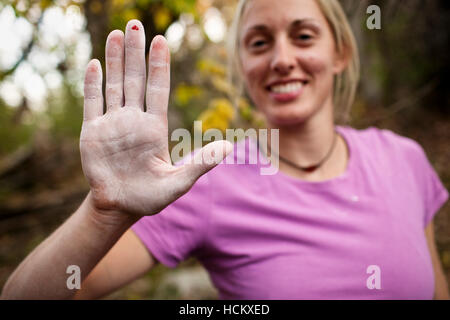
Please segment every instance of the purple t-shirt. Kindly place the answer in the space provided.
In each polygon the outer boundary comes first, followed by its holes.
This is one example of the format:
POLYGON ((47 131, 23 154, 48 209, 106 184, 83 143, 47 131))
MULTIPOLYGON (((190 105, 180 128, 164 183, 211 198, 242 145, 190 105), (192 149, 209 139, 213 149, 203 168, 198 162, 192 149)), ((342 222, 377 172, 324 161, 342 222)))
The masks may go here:
MULTIPOLYGON (((345 172, 338 177, 320 182, 310 182, 291 177, 280 171, 274 175, 260 175, 260 164, 221 164, 199 179, 189 192, 156 215, 142 218, 132 228, 157 260, 171 268, 190 256, 195 256, 207 270, 222 299, 432 299, 434 292, 434 276, 432 263, 425 236, 424 229, 448 198, 448 194, 419 144, 413 140, 399 135, 389 130, 372 127, 360 130, 345 126, 336 126, 350 149, 350 158, 345 172)), ((235 144, 235 152, 229 155, 237 163, 236 147, 244 142, 247 152, 255 151, 257 146, 251 138, 235 144)))

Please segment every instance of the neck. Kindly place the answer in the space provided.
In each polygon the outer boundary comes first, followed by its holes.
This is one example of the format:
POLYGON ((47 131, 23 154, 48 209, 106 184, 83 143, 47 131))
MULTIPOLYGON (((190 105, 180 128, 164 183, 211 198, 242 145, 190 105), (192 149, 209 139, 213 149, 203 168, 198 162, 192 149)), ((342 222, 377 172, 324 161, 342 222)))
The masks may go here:
MULTIPOLYGON (((307 120, 294 126, 281 126, 269 125, 269 128, 274 128, 279 129, 279 155, 284 158, 302 167, 314 165, 323 160, 332 147, 335 136, 335 129, 332 104, 323 108, 307 120)), ((343 149, 345 152, 345 143, 339 138, 336 143, 328 158, 318 169, 311 173, 299 172, 299 170, 280 161, 280 170, 292 175, 301 177, 310 176, 314 179, 320 180, 325 178, 340 175, 337 171, 341 171, 345 170, 346 164, 345 157, 342 157, 343 149), (344 158, 344 161, 340 160, 344 158)))

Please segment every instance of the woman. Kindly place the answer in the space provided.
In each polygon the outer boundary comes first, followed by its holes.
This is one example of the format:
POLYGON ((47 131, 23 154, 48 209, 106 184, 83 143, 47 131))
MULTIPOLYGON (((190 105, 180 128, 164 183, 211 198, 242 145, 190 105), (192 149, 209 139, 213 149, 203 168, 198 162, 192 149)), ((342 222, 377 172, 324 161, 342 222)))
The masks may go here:
MULTIPOLYGON (((254 103, 266 117, 268 128, 279 128, 280 172, 271 176, 261 176, 256 165, 219 165, 211 171, 214 165, 189 163, 175 167, 171 165, 167 143, 167 107, 169 92, 169 54, 164 37, 156 36, 151 45, 147 86, 145 81, 144 34, 142 23, 135 20, 129 22, 124 36, 121 31, 112 31, 106 43, 106 113, 102 115, 101 67, 96 59, 88 64, 85 81, 85 112, 80 144, 83 168, 92 190, 79 209, 58 229, 26 258, 9 279, 3 291, 3 298, 73 298, 86 299, 102 297, 149 271, 158 261, 172 267, 189 256, 196 256, 208 271, 222 298, 257 299, 448 299, 448 290, 434 242, 432 218, 448 198, 448 193, 442 185, 422 149, 416 142, 387 130, 372 128, 361 130, 335 125, 335 117, 343 116, 352 102, 358 78, 358 57, 352 34, 339 3, 333 0, 284 0, 274 7, 272 0, 244 0, 239 3, 234 26, 236 69, 254 103), (75 293, 66 287, 68 265, 79 265, 83 279, 81 289, 75 293)), ((228 157, 238 157, 228 142, 213 142, 194 156, 199 157, 215 152, 228 157)), ((249 153, 258 150, 256 142, 248 139, 243 142, 249 153)))

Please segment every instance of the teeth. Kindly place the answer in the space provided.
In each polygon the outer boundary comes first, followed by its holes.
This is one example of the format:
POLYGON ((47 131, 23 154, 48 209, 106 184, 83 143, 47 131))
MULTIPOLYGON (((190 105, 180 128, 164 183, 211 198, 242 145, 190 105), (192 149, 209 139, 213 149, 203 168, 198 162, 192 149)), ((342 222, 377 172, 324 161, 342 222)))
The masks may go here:
POLYGON ((275 85, 270 87, 270 90, 275 93, 288 93, 295 92, 301 89, 303 85, 303 83, 299 81, 295 81, 297 82, 292 82, 285 84, 275 85))

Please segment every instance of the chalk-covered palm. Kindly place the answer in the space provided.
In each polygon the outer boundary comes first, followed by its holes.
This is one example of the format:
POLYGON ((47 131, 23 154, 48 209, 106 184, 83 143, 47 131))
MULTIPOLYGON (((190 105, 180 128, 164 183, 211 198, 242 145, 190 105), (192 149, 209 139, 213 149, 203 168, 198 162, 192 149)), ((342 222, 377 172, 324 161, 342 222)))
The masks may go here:
MULTIPOLYGON (((148 215, 156 213, 185 193, 201 175, 215 166, 209 162, 201 164, 192 163, 176 167, 172 165, 168 150, 167 108, 170 84, 170 55, 164 37, 158 36, 153 39, 149 56, 148 81, 146 81, 145 38, 143 26, 138 20, 132 20, 127 24, 125 35, 117 29, 109 34, 106 45, 106 113, 103 113, 102 76, 101 66, 98 60, 93 60, 88 64, 85 79, 84 118, 80 141, 80 146, 83 170, 91 188, 93 205, 98 209, 124 212, 130 214, 148 215), (144 112, 144 99, 147 104, 144 112)), ((228 142, 222 141, 208 144, 196 157, 213 153, 225 156, 232 148, 228 142)))

